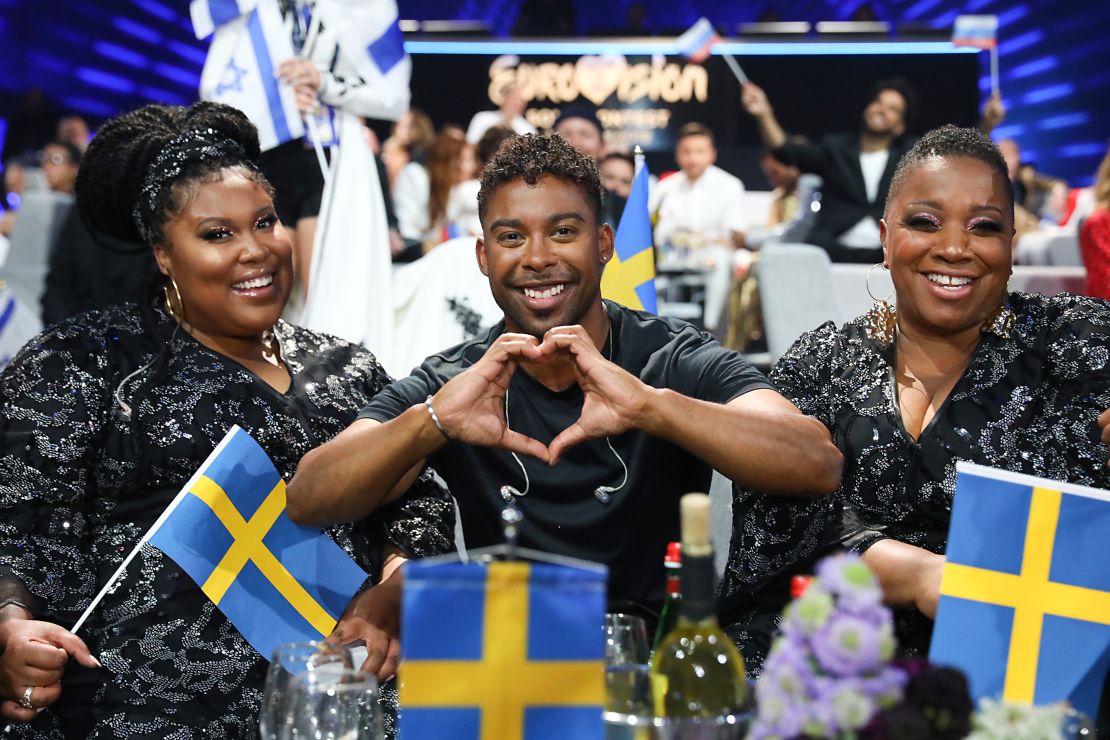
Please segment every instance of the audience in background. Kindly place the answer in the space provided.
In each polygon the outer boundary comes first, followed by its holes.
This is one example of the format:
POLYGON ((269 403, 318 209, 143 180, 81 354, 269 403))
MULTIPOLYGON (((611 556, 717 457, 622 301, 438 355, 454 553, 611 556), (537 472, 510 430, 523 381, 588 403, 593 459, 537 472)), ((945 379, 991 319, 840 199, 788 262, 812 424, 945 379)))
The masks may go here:
MULTIPOLYGON (((54 140, 47 143, 37 158, 48 190, 61 194, 72 194, 82 153, 75 145, 54 140)), ((10 236, 18 215, 18 211, 10 210, 0 216, 0 235, 10 236)), ((17 170, 13 175, 13 181, 17 183, 23 172, 17 170)), ((24 187, 20 184, 20 190, 24 187)))
MULTIPOLYGON (((564 108, 554 122, 552 131, 562 137, 576 149, 599 163, 604 159, 606 148, 603 128, 596 111, 592 106, 575 104, 564 108)), ((603 185, 601 220, 616 229, 624 209, 626 198, 608 189, 603 185)))
POLYGON ((601 161, 599 168, 602 185, 605 190, 618 196, 627 199, 631 190, 633 180, 635 176, 635 162, 632 156, 624 152, 609 152, 601 161))
POLYGON ((500 92, 501 100, 497 111, 481 111, 475 114, 466 130, 466 139, 469 143, 476 144, 487 130, 494 126, 507 126, 518 134, 535 133, 537 129, 525 119, 523 115, 528 104, 519 86, 515 84, 508 84, 501 88, 500 92))
MULTIPOLYGON (((446 209, 446 231, 445 238, 460 236, 482 236, 482 231, 478 208, 477 198, 480 187, 480 177, 487 163, 491 161, 502 144, 507 140, 517 135, 512 129, 502 126, 494 126, 486 131, 473 149, 477 161, 472 173, 471 177, 455 185, 451 190, 446 209)), ((469 165, 464 161, 464 169, 469 165)))
POLYGON ((1080 227, 1080 246, 1082 259, 1087 271, 1086 295, 1110 300, 1110 151, 1100 165, 1093 188, 1094 198, 1094 208, 1086 217, 1080 227))
POLYGON ((70 114, 63 117, 57 124, 55 140, 73 145, 83 154, 89 145, 91 134, 88 124, 84 118, 75 114, 70 114))
POLYGON ((600 163, 605 153, 604 132, 595 108, 583 105, 571 105, 562 110, 553 125, 552 130, 581 152, 600 163))
POLYGON ((392 134, 406 150, 410 161, 422 164, 426 156, 427 150, 435 139, 436 135, 434 124, 428 115, 418 108, 410 108, 394 125, 392 134))
POLYGON ((766 226, 772 228, 786 223, 794 219, 798 210, 797 190, 798 180, 801 173, 798 167, 784 163, 775 158, 770 152, 765 152, 760 159, 760 166, 772 187, 772 202, 770 212, 766 226))
POLYGON ((745 188, 739 179, 715 166, 717 152, 712 131, 703 124, 693 122, 685 125, 678 131, 675 156, 680 171, 660 181, 651 196, 650 211, 659 215, 655 230, 655 245, 664 246, 687 236, 701 243, 731 244, 741 248, 744 244, 744 232, 747 226, 742 206, 745 188))
POLYGON ((904 136, 914 115, 916 102, 914 93, 903 80, 885 80, 875 85, 870 101, 863 111, 861 130, 856 134, 832 134, 822 137, 818 142, 805 144, 788 140, 764 91, 753 83, 744 85, 741 101, 747 112, 755 118, 763 145, 780 161, 821 176, 823 181, 822 207, 809 240, 827 250, 833 261, 875 263, 882 260, 879 232, 879 225, 891 179, 897 162, 913 143, 904 136))

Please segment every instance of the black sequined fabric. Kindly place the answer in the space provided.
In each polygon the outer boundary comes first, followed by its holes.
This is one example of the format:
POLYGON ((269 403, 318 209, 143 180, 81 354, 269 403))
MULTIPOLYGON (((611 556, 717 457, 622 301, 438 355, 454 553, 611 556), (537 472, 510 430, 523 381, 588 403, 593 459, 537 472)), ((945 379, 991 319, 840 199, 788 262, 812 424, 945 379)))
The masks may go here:
MULTIPOLYGON (((0 376, 0 566, 21 580, 45 605, 45 618, 69 628, 126 555, 234 423, 256 438, 288 481, 303 455, 340 432, 390 379, 371 354, 359 346, 280 322, 274 329, 293 384, 282 394, 235 362, 204 347, 184 331, 173 335, 170 359, 154 388, 144 388, 140 375, 126 382, 119 396, 134 409, 134 420, 125 420, 113 395, 124 376, 150 362, 173 332, 169 318, 156 313, 155 331, 145 330, 137 307, 122 306, 83 315, 52 327, 28 344, 0 376)), ((106 668, 92 672, 69 662, 61 700, 31 725, 13 725, 16 736, 122 738, 255 738, 266 663, 173 561, 146 545, 79 634, 106 668)), ((380 548, 388 540, 417 558, 452 549, 453 510, 445 490, 427 472, 408 495, 362 522, 330 528, 333 538, 376 578, 380 568, 380 548)), ((384 702, 395 708, 395 692, 388 686, 384 702)))
MULTIPOLYGON (((751 666, 758 671, 776 614, 788 598, 789 575, 806 570, 819 555, 836 546, 862 552, 880 539, 891 538, 938 553, 944 553, 955 486, 955 463, 960 460, 1110 490, 1107 448, 1100 443, 1096 417, 1110 406, 1110 303, 1082 297, 1010 294, 1015 321, 1009 340, 985 333, 967 369, 916 442, 903 427, 896 400, 892 348, 884 348, 867 337, 862 318, 837 328, 830 322, 802 336, 778 362, 770 377, 783 394, 804 412, 824 422, 844 456, 843 483, 834 496, 812 500, 769 497, 740 488, 734 488, 734 538, 721 590, 731 634, 744 647, 751 666)), ((912 655, 927 651, 933 623, 914 609, 896 611, 896 630, 902 650, 912 655)))

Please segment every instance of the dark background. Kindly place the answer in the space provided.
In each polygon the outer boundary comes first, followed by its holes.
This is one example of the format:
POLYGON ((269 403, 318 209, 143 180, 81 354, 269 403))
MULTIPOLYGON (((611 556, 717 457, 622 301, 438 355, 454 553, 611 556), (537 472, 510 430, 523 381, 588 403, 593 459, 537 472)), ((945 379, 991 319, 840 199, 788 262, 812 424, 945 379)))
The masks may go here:
MULTIPOLYGON (((911 82, 919 97, 917 121, 913 129, 919 133, 947 122, 973 126, 978 119, 978 59, 974 54, 862 55, 858 56, 757 56, 737 58, 746 73, 765 89, 786 132, 816 139, 828 131, 856 131, 878 69, 884 77, 901 77, 911 82)), ((771 189, 758 165, 761 148, 755 124, 739 104, 739 86, 723 60, 713 56, 705 62, 709 79, 707 102, 682 103, 644 102, 641 107, 670 107, 672 113, 668 136, 660 138, 656 148, 646 151, 650 171, 657 173, 674 169, 673 134, 686 122, 698 121, 709 126, 716 135, 719 154, 718 164, 739 176, 750 190, 771 189)), ((439 126, 450 121, 466 127, 470 112, 493 108, 487 94, 489 66, 497 55, 429 54, 413 56, 413 105, 426 111, 439 126)), ((576 56, 521 56, 522 63, 575 62, 576 56)), ((613 95, 601 108, 614 108, 623 106, 613 95)), ((546 100, 534 104, 546 108, 559 106, 546 100)), ((651 59, 629 56, 629 64, 651 59)), ((673 57, 666 61, 682 63, 681 58, 673 57)))

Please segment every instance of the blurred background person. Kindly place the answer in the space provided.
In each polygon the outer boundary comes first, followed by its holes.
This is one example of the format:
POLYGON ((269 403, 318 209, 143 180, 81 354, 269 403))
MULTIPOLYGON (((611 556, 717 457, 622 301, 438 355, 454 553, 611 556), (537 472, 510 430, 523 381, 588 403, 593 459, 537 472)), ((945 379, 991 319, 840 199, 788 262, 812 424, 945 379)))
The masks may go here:
POLYGON ((879 230, 886 194, 897 162, 913 143, 904 136, 915 115, 916 95, 904 80, 885 80, 877 83, 861 117, 861 128, 857 134, 828 134, 815 143, 801 143, 788 140, 764 91, 753 83, 744 84, 741 99, 746 111, 755 118, 762 143, 777 160, 819 175, 823 179, 822 206, 808 241, 826 249, 834 262, 873 263, 881 261, 879 230))
POLYGON ((502 87, 500 91, 501 99, 498 111, 480 111, 473 116, 466 131, 466 141, 475 145, 485 132, 493 126, 506 126, 518 134, 535 133, 536 129, 523 115, 527 107, 527 102, 520 87, 513 82, 502 87))
POLYGON ((624 152, 608 152, 601 161, 599 167, 602 185, 605 190, 626 200, 630 193, 635 174, 635 165, 633 156, 624 152))
POLYGON ((664 248, 676 238, 689 238, 705 244, 724 244, 742 248, 745 242, 744 233, 747 226, 743 210, 744 186, 740 180, 715 165, 717 154, 712 130, 700 123, 692 122, 681 127, 676 137, 675 156, 679 171, 661 180, 652 194, 650 211, 659 215, 655 229, 655 244, 664 248))
POLYGON ((1083 262, 1087 272, 1086 294, 1106 300, 1110 300, 1110 151, 1108 151, 1098 170, 1093 188, 1094 208, 1085 218, 1080 228, 1080 247, 1083 262))
POLYGON ((436 138, 436 130, 431 118, 419 108, 411 108, 395 122, 391 133, 406 150, 410 161, 422 164, 425 160, 428 149, 436 138))

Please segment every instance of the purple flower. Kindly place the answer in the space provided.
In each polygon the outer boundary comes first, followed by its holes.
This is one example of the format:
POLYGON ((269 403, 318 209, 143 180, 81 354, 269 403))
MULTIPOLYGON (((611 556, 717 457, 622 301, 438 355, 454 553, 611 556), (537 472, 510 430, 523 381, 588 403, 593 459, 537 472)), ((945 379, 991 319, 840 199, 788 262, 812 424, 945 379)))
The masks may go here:
POLYGON ((845 606, 851 608, 880 603, 882 594, 878 582, 870 570, 857 555, 850 553, 843 553, 828 557, 817 564, 816 571, 817 578, 824 588, 836 595, 845 606))
POLYGON ((826 624, 835 607, 835 603, 832 595, 814 583, 809 587, 804 595, 792 602, 785 611, 782 626, 783 633, 789 635, 800 633, 805 636, 811 636, 826 624))
POLYGON ((760 683, 772 684, 779 691, 802 700, 809 695, 815 677, 812 663, 804 647, 785 641, 778 641, 765 661, 760 683))
POLYGON ((756 686, 756 696, 758 708, 758 726, 760 725, 765 737, 792 738, 800 734, 807 718, 807 702, 780 690, 774 682, 761 679, 756 686))
POLYGON ((909 679, 908 675, 899 668, 890 665, 882 667, 878 672, 861 678, 860 682, 864 692, 870 696, 884 709, 892 707, 902 700, 903 690, 909 679))
POLYGON ((865 726, 871 719, 878 707, 873 698, 867 695, 859 681, 854 679, 846 679, 829 683, 817 698, 817 703, 824 717, 824 725, 833 732, 822 735, 824 736, 838 732, 850 732, 865 726))
POLYGON ((821 628, 812 640, 813 653, 822 668, 833 674, 841 676, 853 676, 876 670, 880 665, 883 658, 882 627, 877 627, 852 615, 835 613, 830 618, 825 627, 821 628))

